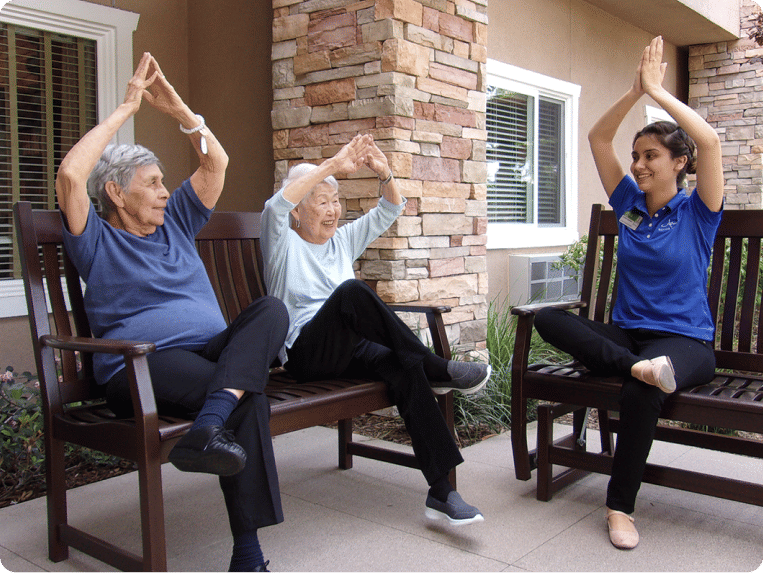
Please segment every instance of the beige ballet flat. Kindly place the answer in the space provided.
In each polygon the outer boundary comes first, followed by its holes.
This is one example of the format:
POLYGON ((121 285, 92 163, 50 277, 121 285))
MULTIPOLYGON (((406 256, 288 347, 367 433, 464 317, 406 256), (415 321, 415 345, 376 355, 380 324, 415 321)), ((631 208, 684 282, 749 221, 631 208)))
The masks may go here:
POLYGON ((610 540, 613 545, 618 549, 629 550, 635 548, 639 542, 639 535, 634 524, 634 518, 624 512, 608 509, 607 514, 607 522, 610 540), (623 526, 623 521, 615 517, 624 516, 630 523, 625 523, 627 529, 621 529, 615 527, 618 525, 623 526), (621 523, 612 523, 617 521, 621 523))
POLYGON ((632 375, 638 379, 648 384, 656 386, 664 392, 669 394, 675 391, 676 387, 674 366, 668 356, 661 356, 650 360, 643 360, 635 364, 631 370, 632 375))

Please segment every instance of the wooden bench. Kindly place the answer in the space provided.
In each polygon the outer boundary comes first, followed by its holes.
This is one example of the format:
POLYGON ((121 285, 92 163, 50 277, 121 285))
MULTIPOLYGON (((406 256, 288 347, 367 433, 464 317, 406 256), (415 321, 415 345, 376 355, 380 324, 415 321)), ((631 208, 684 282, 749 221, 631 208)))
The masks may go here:
MULTIPOLYGON (((530 480, 532 470, 537 469, 537 499, 547 501, 559 489, 590 472, 611 474, 613 443, 612 434, 617 432, 621 379, 617 377, 596 377, 577 364, 559 366, 528 363, 534 316, 540 305, 526 305, 511 309, 518 319, 512 369, 512 445, 517 479, 530 480), (586 422, 590 408, 598 411, 602 451, 598 453, 586 451, 586 422), (538 406, 537 449, 529 452, 527 440, 528 407, 531 401, 544 401, 538 406), (573 433, 555 441, 553 434, 554 419, 573 412, 573 433), (557 475, 552 474, 554 464, 568 468, 557 475)), ((676 422, 763 434, 763 336, 758 335, 758 324, 761 318, 759 273, 763 230, 763 210, 725 211, 713 249, 708 293, 711 311, 717 325, 715 348, 717 368, 715 377, 710 383, 673 394, 665 403, 661 417, 676 422)), ((581 314, 598 321, 610 321, 610 310, 616 295, 616 251, 617 221, 613 212, 595 204, 592 211, 580 301, 553 304, 561 308, 578 309, 581 314)), ((644 482, 763 506, 763 483, 730 479, 723 475, 723 467, 714 475, 649 463, 645 473, 644 482)), ((657 428, 658 440, 763 459, 763 441, 667 424, 657 428)))
MULTIPOLYGON (((34 211, 28 202, 18 202, 14 209, 31 330, 43 400, 45 439, 49 548, 49 559, 57 562, 67 558, 71 546, 122 570, 166 570, 166 557, 161 468, 174 444, 190 428, 190 421, 163 416, 157 412, 145 355, 156 349, 152 343, 93 339, 84 308, 80 278, 62 248, 62 221, 58 211, 34 211), (137 555, 74 527, 67 520, 64 448, 67 441, 136 462, 138 466, 142 533, 142 555, 137 555), (106 352, 124 355, 130 381, 135 418, 118 420, 103 402, 103 387, 94 383, 92 363, 93 352, 106 352), (61 380, 54 362, 56 353, 61 357, 61 380), (81 355, 81 371, 77 369, 75 351, 81 355)), ((356 455, 414 468, 419 467, 413 455, 352 440, 352 418, 393 405, 384 383, 376 380, 336 379, 299 385, 282 370, 273 372, 267 391, 271 407, 271 433, 275 435, 338 421, 339 468, 352 468, 352 456, 356 455)), ((229 323, 253 300, 265 293, 260 245, 260 213, 216 212, 197 238, 197 245, 223 312, 229 323)), ((450 349, 442 318, 448 307, 402 306, 393 308, 399 311, 425 313, 435 353, 450 359, 450 349)), ((437 398, 452 432, 454 428, 452 392, 437 398)), ((455 471, 450 477, 455 486, 455 471)))

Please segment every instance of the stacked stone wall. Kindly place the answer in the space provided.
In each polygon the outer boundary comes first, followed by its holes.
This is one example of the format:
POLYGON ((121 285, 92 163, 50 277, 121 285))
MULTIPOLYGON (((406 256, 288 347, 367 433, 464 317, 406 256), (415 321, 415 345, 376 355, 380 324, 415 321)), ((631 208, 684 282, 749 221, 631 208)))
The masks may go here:
MULTIPOLYGON (((486 230, 487 226, 486 183, 485 73, 487 32, 487 0, 273 0, 274 15, 272 52, 274 101, 272 113, 277 188, 292 164, 306 161, 317 163, 332 155, 357 133, 370 133, 387 157, 402 193, 408 198, 406 210, 387 233, 371 244, 356 266, 357 276, 373 284, 382 298, 389 303, 431 303, 451 305, 452 311, 444 315, 449 337, 462 350, 485 349, 487 304, 486 230)), ((339 183, 346 221, 372 209, 380 196, 379 182, 368 168, 339 183)))
POLYGON ((689 104, 716 129, 722 141, 724 172, 726 187, 726 209, 763 209, 763 48, 748 38, 748 33, 761 9, 751 0, 741 0, 741 39, 733 42, 725 42, 689 47, 689 75, 690 79, 689 104))

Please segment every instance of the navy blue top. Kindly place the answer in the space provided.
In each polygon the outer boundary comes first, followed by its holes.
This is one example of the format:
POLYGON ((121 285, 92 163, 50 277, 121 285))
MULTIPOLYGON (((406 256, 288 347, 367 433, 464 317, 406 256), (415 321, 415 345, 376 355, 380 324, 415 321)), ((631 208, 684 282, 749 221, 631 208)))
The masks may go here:
POLYGON ((617 254, 618 277, 618 293, 612 316, 614 323, 626 329, 641 328, 679 334, 702 340, 713 340, 715 330, 707 299, 708 269, 713 242, 723 213, 710 210, 695 191, 689 195, 684 188, 651 218, 648 213, 644 194, 630 176, 626 175, 613 192, 609 201, 618 218, 619 234, 617 254), (623 222, 630 219, 630 227, 623 222))
MULTIPOLYGON (((154 342, 158 349, 180 347, 192 350, 201 349, 209 339, 227 327, 204 266, 195 248, 194 238, 213 213, 203 205, 187 179, 168 199, 164 223, 152 234, 144 238, 113 227, 99 216, 91 205, 85 230, 78 237, 64 230, 64 245, 77 270, 87 285, 84 302, 93 335, 99 338, 154 342)), ((98 353, 94 357, 95 376, 98 383, 104 384, 125 365, 122 356, 98 353)))

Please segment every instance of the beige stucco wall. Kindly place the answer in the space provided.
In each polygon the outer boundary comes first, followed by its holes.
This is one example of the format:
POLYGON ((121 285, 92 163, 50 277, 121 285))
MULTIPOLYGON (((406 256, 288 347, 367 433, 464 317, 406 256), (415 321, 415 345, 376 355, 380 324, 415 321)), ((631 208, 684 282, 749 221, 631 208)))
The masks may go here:
MULTIPOLYGON (((488 58, 580 85, 578 156, 578 235, 586 234, 591 204, 598 202, 606 203, 606 198, 597 175, 587 142, 587 133, 601 114, 628 89, 633 80, 640 53, 652 38, 651 34, 612 16, 586 2, 578 0, 533 0, 532 6, 518 0, 489 0, 489 8, 488 58)), ((509 291, 508 260, 509 253, 557 253, 564 250, 564 245, 539 249, 488 249, 489 300, 503 300, 509 291)), ((644 97, 626 118, 616 138, 616 146, 624 166, 629 165, 632 135, 644 125, 644 108, 646 104, 658 107, 650 98, 644 97)), ((664 86, 686 101, 686 54, 671 44, 666 44, 664 60, 669 62, 664 86)))

